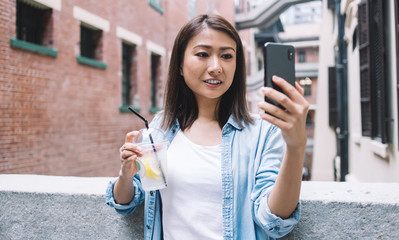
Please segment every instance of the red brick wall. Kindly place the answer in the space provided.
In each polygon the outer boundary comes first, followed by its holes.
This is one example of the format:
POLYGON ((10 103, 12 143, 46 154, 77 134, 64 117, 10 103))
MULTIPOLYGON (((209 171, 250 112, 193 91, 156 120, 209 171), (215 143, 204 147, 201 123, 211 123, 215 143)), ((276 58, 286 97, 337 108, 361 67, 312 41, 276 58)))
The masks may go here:
MULTIPOLYGON (((143 44, 137 47, 137 71, 141 113, 150 120, 154 116, 148 113, 150 101, 150 54, 146 47, 146 41, 150 40, 167 49, 167 55, 161 58, 161 71, 162 91, 166 77, 169 54, 177 31, 188 19, 187 1, 175 0, 162 1, 164 14, 161 14, 149 5, 148 1, 108 0, 89 0, 85 1, 63 0, 61 11, 54 10, 52 16, 53 31, 52 29, 53 48, 58 49, 58 56, 54 58, 10 46, 10 39, 16 36, 15 29, 16 16, 15 11, 15 0, 0 0, 0 173, 14 173, 89 176, 116 176, 119 168, 119 148, 123 143, 126 132, 145 127, 132 113, 121 113, 119 109, 121 102, 121 69, 122 47, 121 40, 116 35, 116 27, 120 26, 143 37, 143 44), (99 69, 77 63, 76 58, 79 54, 80 22, 73 17, 73 8, 76 5, 111 22, 109 31, 102 34, 102 61, 107 64, 107 69, 99 69)), ((234 16, 234 2, 229 0, 216 1, 213 6, 218 12, 232 20, 234 16)), ((199 1, 198 14, 206 8, 205 2, 199 1)))

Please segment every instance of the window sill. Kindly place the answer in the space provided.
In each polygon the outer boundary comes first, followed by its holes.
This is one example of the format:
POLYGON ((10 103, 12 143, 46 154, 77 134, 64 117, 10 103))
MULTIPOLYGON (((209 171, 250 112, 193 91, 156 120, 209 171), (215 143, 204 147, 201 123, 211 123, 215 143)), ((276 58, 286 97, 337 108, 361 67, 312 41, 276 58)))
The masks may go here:
POLYGON ((153 114, 157 113, 158 112, 162 110, 158 108, 151 107, 149 110, 150 113, 153 114))
MULTIPOLYGON (((123 105, 119 107, 119 111, 122 112, 132 112, 128 109, 129 105, 123 105)), ((138 107, 133 107, 131 108, 137 112, 140 112, 141 109, 138 107)))
POLYGON ((388 144, 384 144, 374 140, 372 140, 370 145, 372 153, 373 152, 380 157, 385 159, 386 158, 388 157, 388 152, 387 154, 388 148, 388 144))
POLYGON ((14 47, 30 51, 46 55, 53 57, 55 57, 58 55, 58 51, 56 49, 50 48, 45 47, 40 45, 28 42, 21 40, 19 40, 15 38, 11 38, 10 43, 12 47, 14 47))
POLYGON ((106 69, 107 68, 107 64, 103 62, 98 61, 88 58, 81 56, 77 56, 76 59, 78 63, 94 67, 102 69, 106 69))
POLYGON ((163 15, 164 13, 163 9, 159 6, 155 4, 151 1, 150 0, 149 5, 155 9, 157 11, 163 15))

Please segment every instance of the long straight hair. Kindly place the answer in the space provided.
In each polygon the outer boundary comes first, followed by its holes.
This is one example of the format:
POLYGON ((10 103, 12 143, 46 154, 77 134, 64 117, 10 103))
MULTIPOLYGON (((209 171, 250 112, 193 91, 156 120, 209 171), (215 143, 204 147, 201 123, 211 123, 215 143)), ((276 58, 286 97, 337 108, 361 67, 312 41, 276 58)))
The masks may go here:
POLYGON ((242 127, 242 121, 247 124, 254 123, 248 111, 246 99, 246 75, 245 60, 242 43, 237 31, 226 19, 218 15, 210 15, 204 14, 196 17, 183 26, 176 37, 173 47, 169 67, 164 106, 164 110, 162 128, 170 128, 176 119, 179 121, 180 127, 183 130, 190 128, 198 116, 198 107, 196 99, 192 91, 186 84, 180 70, 184 59, 184 55, 188 42, 205 28, 209 28, 226 33, 235 41, 237 46, 236 65, 236 69, 232 84, 228 90, 223 94, 218 105, 218 112, 216 118, 221 128, 225 125, 230 115, 233 115, 238 124, 242 127))

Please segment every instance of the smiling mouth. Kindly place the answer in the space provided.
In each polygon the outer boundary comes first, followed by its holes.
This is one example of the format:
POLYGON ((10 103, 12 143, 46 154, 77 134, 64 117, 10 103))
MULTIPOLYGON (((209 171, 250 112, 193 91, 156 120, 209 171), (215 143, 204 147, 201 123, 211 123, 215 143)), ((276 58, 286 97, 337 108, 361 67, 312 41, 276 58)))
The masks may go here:
POLYGON ((204 82, 208 84, 215 85, 221 84, 223 82, 219 80, 205 80, 204 82))

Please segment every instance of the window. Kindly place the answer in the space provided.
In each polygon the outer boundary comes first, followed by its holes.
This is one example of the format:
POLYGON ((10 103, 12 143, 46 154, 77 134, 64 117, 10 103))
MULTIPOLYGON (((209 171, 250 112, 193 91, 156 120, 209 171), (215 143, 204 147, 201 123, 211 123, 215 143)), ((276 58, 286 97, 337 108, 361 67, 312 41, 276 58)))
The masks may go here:
POLYGON ((109 31, 110 27, 110 23, 105 19, 99 16, 77 6, 73 6, 73 17, 80 21, 80 39, 79 43, 80 55, 78 55, 76 59, 78 63, 98 68, 106 69, 107 65, 103 60, 103 43, 104 33, 109 31))
POLYGON ((306 121, 306 126, 308 127, 312 127, 313 125, 313 119, 311 114, 309 110, 309 113, 307 114, 306 121))
POLYGON ((102 39, 103 31, 95 28, 81 22, 80 29, 80 55, 77 60, 81 63, 90 65, 96 67, 102 68, 106 68, 106 64, 102 63, 102 39))
POLYGON ((149 2, 150 6, 151 6, 156 10, 162 14, 163 14, 162 3, 162 1, 160 0, 149 0, 149 2))
POLYGON ((310 78, 306 77, 305 79, 301 79, 299 82, 301 86, 304 90, 304 96, 309 96, 311 95, 312 81, 310 78))
POLYGON ((128 108, 131 104, 134 109, 140 112, 139 105, 139 97, 137 89, 137 77, 136 79, 137 65, 136 46, 122 42, 122 106, 120 107, 120 111, 128 111, 128 108))
POLYGON ((384 8, 383 3, 386 1, 374 0, 362 0, 359 5, 358 16, 359 21, 358 25, 359 43, 360 67, 361 104, 362 130, 362 135, 371 137, 373 139, 385 143, 389 142, 389 123, 387 98, 387 84, 385 74, 385 41, 384 37, 385 33, 384 20, 384 8))
POLYGON ((161 56, 153 53, 152 55, 151 53, 151 98, 150 113, 154 113, 158 111, 159 111, 161 103, 160 102, 160 97, 158 97, 159 91, 157 90, 161 87, 159 79, 160 75, 161 56))
POLYGON ((80 27, 80 54, 81 56, 95 60, 101 60, 101 53, 102 55, 100 42, 101 42, 102 31, 100 30, 92 29, 88 27, 87 27, 82 24, 80 27))
POLYGON ((52 48, 53 44, 53 28, 52 9, 44 5, 34 4, 36 2, 28 2, 17 0, 16 3, 16 38, 11 38, 11 44, 12 46, 28 50, 53 56, 57 56, 57 50, 52 48))
POLYGON ((303 63, 306 62, 306 52, 303 50, 299 50, 298 53, 298 61, 299 63, 303 63))

